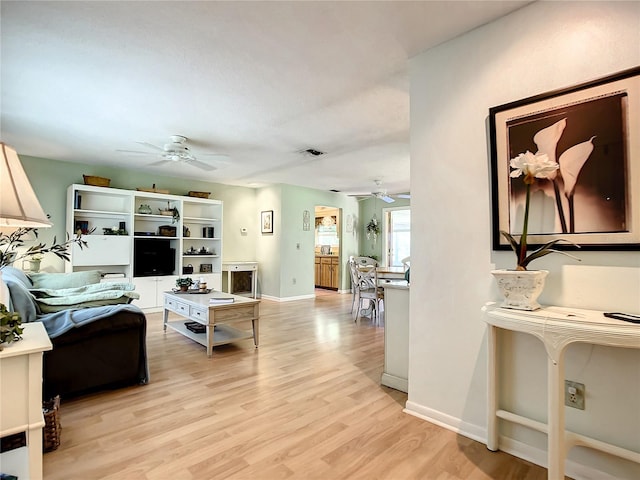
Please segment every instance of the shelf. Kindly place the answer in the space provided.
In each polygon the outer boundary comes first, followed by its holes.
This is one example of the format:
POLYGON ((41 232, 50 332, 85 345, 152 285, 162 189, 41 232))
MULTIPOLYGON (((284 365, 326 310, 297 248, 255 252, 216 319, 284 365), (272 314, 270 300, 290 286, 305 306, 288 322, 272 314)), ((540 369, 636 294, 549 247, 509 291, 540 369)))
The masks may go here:
MULTIPOLYGON (((214 326, 214 341, 211 346, 217 346, 226 344, 241 340, 253 338, 253 332, 241 330, 225 324, 224 324, 214 326)), ((174 321, 170 320, 166 325, 175 331, 206 347, 206 333, 195 333, 185 327, 185 322, 194 320, 183 320, 174 321)))
POLYGON ((187 236, 189 237, 183 236, 182 239, 185 240, 192 240, 196 241, 207 240, 216 240, 218 241, 222 239, 219 237, 201 237, 187 236))
POLYGON ((215 254, 184 254, 181 256, 189 258, 203 258, 201 257, 208 258, 219 258, 219 255, 215 254))
POLYGON ((159 235, 155 234, 157 235, 134 235, 135 240, 136 239, 164 239, 175 240, 179 238, 180 237, 170 236, 165 236, 159 235))
POLYGON ((91 210, 87 210, 78 209, 74 210, 74 217, 94 217, 103 218, 122 217, 131 215, 127 212, 109 211, 91 210))
POLYGON ((183 217, 183 223, 195 223, 208 224, 221 221, 219 220, 221 219, 213 218, 191 217, 185 217, 187 216, 183 217))
POLYGON ((134 216, 136 220, 141 220, 143 219, 149 221, 160 221, 173 220, 173 216, 169 215, 144 214, 140 214, 136 213, 134 216))

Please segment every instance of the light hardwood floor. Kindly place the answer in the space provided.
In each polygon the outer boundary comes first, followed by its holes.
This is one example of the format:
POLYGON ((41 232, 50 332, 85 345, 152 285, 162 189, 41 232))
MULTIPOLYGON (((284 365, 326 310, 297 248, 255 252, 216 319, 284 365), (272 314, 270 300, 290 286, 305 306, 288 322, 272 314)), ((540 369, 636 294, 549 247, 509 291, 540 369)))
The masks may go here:
POLYGON ((506 454, 489 452, 484 445, 402 412, 407 395, 380 385, 383 362, 383 327, 372 326, 366 318, 357 326, 350 315, 351 295, 323 294, 314 299, 283 303, 262 300, 260 349, 254 349, 251 340, 215 349, 212 359, 206 357, 205 348, 172 331, 163 334, 161 314, 148 314, 148 352, 151 383, 61 402, 62 442, 58 450, 44 455, 44 472, 46 480, 67 479, 331 479, 546 479, 546 470, 506 454))

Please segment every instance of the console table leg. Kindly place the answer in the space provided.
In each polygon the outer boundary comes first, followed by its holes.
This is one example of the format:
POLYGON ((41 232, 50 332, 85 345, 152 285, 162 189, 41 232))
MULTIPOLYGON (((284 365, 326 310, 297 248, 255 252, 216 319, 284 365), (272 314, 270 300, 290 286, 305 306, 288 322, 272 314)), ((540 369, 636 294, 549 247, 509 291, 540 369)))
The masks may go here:
POLYGON ((498 417, 496 416, 498 391, 497 390, 497 328, 490 325, 487 331, 487 347, 488 351, 487 357, 488 361, 487 370, 487 448, 492 451, 496 451, 499 449, 498 440, 498 417))
POLYGON ((558 351, 558 358, 555 364, 551 358, 547 359, 548 365, 548 480, 564 480, 565 446, 564 438, 565 429, 564 392, 564 350, 558 351))

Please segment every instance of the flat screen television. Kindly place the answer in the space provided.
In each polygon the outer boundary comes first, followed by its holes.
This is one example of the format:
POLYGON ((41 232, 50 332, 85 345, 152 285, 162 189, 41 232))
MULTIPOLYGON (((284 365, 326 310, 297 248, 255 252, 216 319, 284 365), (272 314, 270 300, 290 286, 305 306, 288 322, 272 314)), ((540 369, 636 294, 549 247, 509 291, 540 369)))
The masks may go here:
POLYGON ((134 277, 165 275, 172 275, 175 270, 175 261, 176 251, 171 246, 170 240, 154 238, 155 239, 134 239, 134 277))

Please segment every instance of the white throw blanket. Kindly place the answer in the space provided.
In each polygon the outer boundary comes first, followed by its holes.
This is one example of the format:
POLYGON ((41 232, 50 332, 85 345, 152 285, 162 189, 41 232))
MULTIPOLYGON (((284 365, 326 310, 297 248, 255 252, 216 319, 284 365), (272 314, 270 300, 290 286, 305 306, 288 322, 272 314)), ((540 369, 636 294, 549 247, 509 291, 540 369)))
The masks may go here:
POLYGON ((116 299, 126 297, 133 300, 140 298, 140 294, 134 291, 135 285, 128 283, 118 283, 106 282, 104 283, 91 284, 80 287, 61 289, 31 289, 29 290, 36 298, 39 303, 43 303, 49 305, 77 305, 82 303, 116 299))

